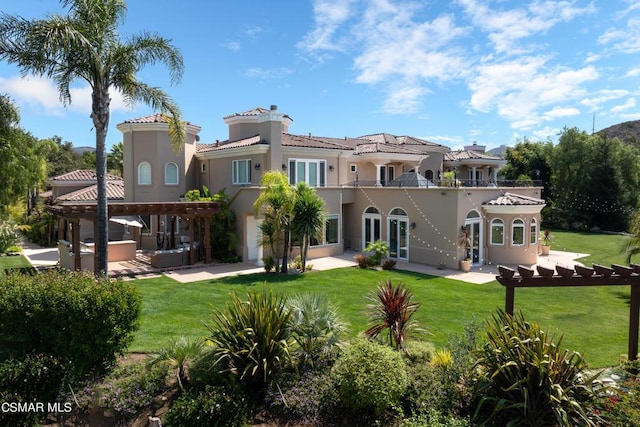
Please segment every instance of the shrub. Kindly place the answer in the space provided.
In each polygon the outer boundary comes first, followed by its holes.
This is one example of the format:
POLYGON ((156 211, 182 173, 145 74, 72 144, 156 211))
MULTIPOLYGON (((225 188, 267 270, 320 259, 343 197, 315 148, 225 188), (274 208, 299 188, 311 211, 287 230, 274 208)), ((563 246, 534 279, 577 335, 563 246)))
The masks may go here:
POLYGON ((602 406, 600 413, 602 417, 608 425, 615 426, 640 426, 640 380, 637 378, 631 378, 621 384, 621 388, 615 389, 602 406))
POLYGON ((466 427, 471 426, 470 421, 465 418, 459 418, 455 416, 442 413, 436 410, 429 410, 428 412, 418 415, 412 417, 404 420, 400 423, 399 427, 466 427))
MULTIPOLYGON (((30 354, 21 359, 8 359, 0 364, 0 402, 55 402, 60 392, 69 367, 54 357, 41 354, 30 354)), ((0 425, 15 426, 27 426, 34 425, 39 415, 45 415, 36 412, 18 413, 12 413, 8 411, 0 411, 0 425)))
POLYGON ((436 411, 445 415, 465 415, 466 402, 464 390, 457 381, 453 372, 444 367, 421 363, 410 365, 407 369, 409 383, 404 406, 406 413, 416 415, 427 414, 431 411, 436 411))
POLYGON ((293 338, 297 345, 295 353, 298 361, 303 365, 312 365, 320 358, 333 358, 344 344, 341 338, 347 328, 340 318, 335 307, 331 305, 324 294, 306 293, 291 297, 287 302, 291 315, 291 329, 293 338))
POLYGON ((433 366, 448 369, 453 365, 453 360, 451 352, 447 349, 438 349, 433 355, 431 362, 433 366))
POLYGON ((272 256, 268 256, 263 258, 263 261, 265 272, 269 273, 275 269, 276 263, 273 257, 272 256))
POLYGON ((595 426, 592 414, 596 396, 590 387, 593 378, 584 378, 585 361, 578 353, 560 350, 561 338, 555 343, 550 335, 542 330, 538 324, 526 322, 521 312, 512 316, 499 310, 488 323, 486 344, 478 352, 479 358, 477 364, 480 374, 474 390, 474 397, 477 404, 474 418, 479 421, 496 423, 503 425, 508 422, 514 425, 572 425, 595 426))
POLYGON ((369 267, 368 257, 364 255, 360 254, 358 254, 354 256, 354 258, 359 268, 365 269, 369 267))
POLYGON ((382 263, 382 269, 385 270, 393 270, 395 267, 397 263, 397 260, 393 259, 385 259, 382 263))
POLYGON ((369 306, 370 311, 369 320, 373 325, 364 332, 370 338, 377 338, 383 331, 388 330, 388 339, 389 345, 393 346, 397 349, 405 349, 405 343, 410 333, 418 328, 417 322, 412 317, 418 309, 420 304, 413 301, 413 293, 402 285, 401 281, 395 288, 392 281, 388 280, 379 284, 378 290, 368 297, 371 303, 369 306))
POLYGON ((372 413, 375 417, 391 407, 397 407, 408 385, 408 380, 405 363, 401 354, 390 348, 364 339, 360 339, 345 349, 343 353, 337 360, 332 370, 332 376, 341 404, 346 408, 361 414, 372 413))
POLYGON ((158 366, 148 368, 142 363, 130 363, 117 368, 106 377, 99 386, 100 406, 104 409, 111 409, 121 420, 129 420, 143 409, 149 407, 165 387, 167 372, 166 367, 158 366))
POLYGON ((211 334, 208 340, 214 345, 219 370, 228 371, 250 385, 258 393, 263 390, 271 376, 292 363, 290 352, 292 341, 290 328, 291 315, 285 304, 285 299, 263 288, 260 292, 248 293, 248 301, 243 301, 235 294, 231 295, 231 299, 227 304, 226 312, 214 311, 210 324, 206 325, 211 334))
POLYGON ((371 242, 365 247, 364 252, 373 252, 371 259, 372 263, 376 266, 380 265, 382 258, 387 255, 388 251, 388 243, 383 240, 378 240, 374 242, 371 242))
POLYGON ((204 341, 199 338, 187 338, 183 336, 177 339, 172 339, 167 346, 163 348, 156 354, 152 355, 148 365, 153 366, 159 364, 166 364, 170 369, 175 370, 176 377, 181 390, 189 381, 187 374, 187 370, 191 362, 199 357, 204 350, 204 341))
POLYGON ((174 402, 164 418, 164 424, 168 427, 178 426, 183 427, 243 427, 248 419, 248 409, 246 401, 243 395, 238 393, 235 389, 227 387, 221 387, 207 386, 204 391, 190 392, 180 397, 174 402))
POLYGON ((69 362, 71 379, 76 379, 86 374, 103 372, 115 362, 117 354, 122 352, 133 339, 132 333, 137 329, 141 306, 140 296, 132 285, 122 281, 96 280, 91 274, 71 272, 61 272, 53 270, 33 276, 14 274, 3 276, 0 282, 0 360, 12 356, 19 359, 34 352, 52 356, 65 363, 69 362))
POLYGON ((16 245, 19 241, 18 235, 16 233, 14 225, 4 221, 0 223, 0 253, 5 253, 9 247, 16 245))
POLYGON ((270 413, 279 418, 280 421, 297 425, 313 426, 332 425, 332 418, 336 415, 335 404, 337 400, 336 393, 330 378, 330 373, 323 371, 307 371, 299 377, 294 374, 290 374, 270 384, 265 400, 266 405, 270 413))
POLYGON ((418 341, 415 340, 407 342, 405 355, 407 360, 410 364, 422 363, 429 363, 435 351, 435 347, 432 342, 422 341, 418 341))

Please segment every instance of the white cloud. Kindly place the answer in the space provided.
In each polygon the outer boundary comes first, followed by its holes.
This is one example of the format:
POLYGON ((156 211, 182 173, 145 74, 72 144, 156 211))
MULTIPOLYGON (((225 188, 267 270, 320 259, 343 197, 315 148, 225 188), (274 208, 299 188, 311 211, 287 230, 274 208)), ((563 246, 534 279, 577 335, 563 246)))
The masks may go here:
POLYGON ((545 141, 549 139, 556 139, 557 135, 561 132, 561 128, 546 126, 546 127, 536 130, 532 132, 532 138, 539 141, 545 141))
POLYGON ((559 23, 569 21, 577 16, 595 12, 594 5, 589 5, 582 8, 574 7, 575 1, 535 1, 529 4, 527 8, 516 8, 509 10, 495 10, 476 0, 457 0, 471 18, 473 23, 484 31, 489 33, 488 37, 494 45, 495 50, 499 53, 520 53, 530 50, 518 45, 517 43, 536 34, 543 33, 559 23))
POLYGON ((596 53, 590 52, 589 52, 586 59, 585 60, 586 63, 591 63, 599 61, 602 57, 602 55, 596 53))
POLYGON ((421 101, 427 91, 427 89, 418 84, 412 85, 406 84, 408 85, 400 86, 392 85, 383 104, 383 110, 388 113, 395 114, 403 114, 414 113, 420 110, 421 101))
POLYGON ((630 17, 626 23, 626 28, 615 27, 608 30, 598 38, 598 43, 604 45, 609 45, 613 50, 629 54, 640 52, 640 17, 630 17))
POLYGON ((297 45, 297 47, 322 62, 326 57, 324 51, 342 51, 344 40, 335 40, 336 33, 342 24, 349 19, 352 13, 352 6, 353 0, 315 0, 313 5, 314 17, 314 28, 297 45))
POLYGON ((254 67, 256 68, 251 68, 245 71, 244 75, 249 78, 253 78, 265 80, 269 80, 282 78, 287 76, 293 73, 291 69, 284 67, 277 68, 265 69, 258 67, 254 67))
POLYGON ((548 111, 542 114, 542 118, 545 120, 550 121, 560 118, 566 117, 575 116, 580 114, 580 110, 572 107, 568 108, 559 107, 555 107, 548 111))
POLYGON ((231 42, 224 43, 221 45, 225 48, 231 51, 236 52, 240 50, 241 49, 241 45, 239 42, 235 41, 229 41, 231 42))
MULTIPOLYGON (((41 114, 47 115, 62 116, 67 111, 90 114, 92 106, 91 97, 91 88, 87 85, 75 86, 70 89, 71 99, 71 104, 65 108, 60 100, 59 94, 56 86, 51 80, 36 76, 14 76, 9 78, 0 78, 0 92, 5 92, 15 99, 19 106, 26 106, 37 111, 41 114)), ((127 106, 120 92, 110 91, 111 99, 110 107, 112 112, 119 111, 132 111, 127 106)))
POLYGON ((626 110, 628 110, 636 107, 636 103, 635 98, 628 98, 624 104, 618 105, 611 108, 610 111, 613 114, 619 114, 626 110))
POLYGON ((630 91, 624 90, 599 90, 594 94, 595 96, 588 97, 581 100, 580 103, 589 109, 589 110, 594 111, 601 109, 603 104, 613 100, 622 98, 628 95, 630 91))
POLYGON ((629 69, 625 75, 625 77, 636 77, 640 75, 640 67, 629 69))

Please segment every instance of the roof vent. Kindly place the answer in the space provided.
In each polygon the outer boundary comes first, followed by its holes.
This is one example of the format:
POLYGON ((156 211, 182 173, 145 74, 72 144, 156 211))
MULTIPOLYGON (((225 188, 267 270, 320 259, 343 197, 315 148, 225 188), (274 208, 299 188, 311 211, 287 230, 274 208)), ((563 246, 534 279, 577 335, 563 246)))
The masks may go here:
POLYGON ((270 106, 270 110, 272 111, 276 111, 277 109, 277 105, 273 104, 270 106))

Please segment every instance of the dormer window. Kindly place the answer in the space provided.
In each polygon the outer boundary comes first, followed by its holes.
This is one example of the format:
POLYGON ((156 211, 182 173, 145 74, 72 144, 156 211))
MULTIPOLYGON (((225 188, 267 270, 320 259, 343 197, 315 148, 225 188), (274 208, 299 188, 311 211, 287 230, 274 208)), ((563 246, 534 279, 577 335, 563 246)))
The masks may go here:
POLYGON ((165 165, 165 185, 178 185, 179 181, 178 172, 178 166, 174 163, 170 162, 165 165))
POLYGON ((151 185, 152 183, 151 165, 148 162, 144 161, 139 163, 138 168, 138 185, 151 185))

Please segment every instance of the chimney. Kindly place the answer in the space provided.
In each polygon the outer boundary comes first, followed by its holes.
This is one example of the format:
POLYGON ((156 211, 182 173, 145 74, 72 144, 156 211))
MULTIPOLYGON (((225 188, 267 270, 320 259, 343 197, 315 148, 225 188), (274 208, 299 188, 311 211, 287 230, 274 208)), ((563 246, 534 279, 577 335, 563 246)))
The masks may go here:
POLYGON ((273 104, 270 106, 270 110, 273 111, 277 111, 277 105, 273 104))

